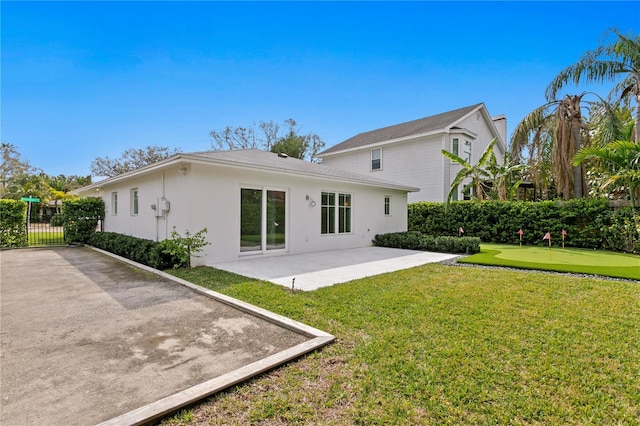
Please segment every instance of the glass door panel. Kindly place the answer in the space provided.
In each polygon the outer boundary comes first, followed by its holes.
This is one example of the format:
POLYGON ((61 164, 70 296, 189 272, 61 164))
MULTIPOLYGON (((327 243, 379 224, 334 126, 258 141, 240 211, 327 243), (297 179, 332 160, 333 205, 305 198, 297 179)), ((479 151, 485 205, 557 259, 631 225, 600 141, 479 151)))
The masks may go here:
POLYGON ((262 251, 262 190, 241 188, 241 215, 240 252, 262 251))
POLYGON ((286 232, 286 211, 285 207, 286 203, 285 196, 285 192, 279 191, 267 190, 266 193, 266 250, 283 249, 285 248, 286 232))

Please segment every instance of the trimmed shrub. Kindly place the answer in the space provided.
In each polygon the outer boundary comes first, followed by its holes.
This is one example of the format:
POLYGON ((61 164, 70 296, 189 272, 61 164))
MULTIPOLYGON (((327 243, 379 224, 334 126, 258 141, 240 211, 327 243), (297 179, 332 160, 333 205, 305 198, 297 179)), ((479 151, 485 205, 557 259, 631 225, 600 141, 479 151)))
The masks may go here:
POLYGON ((110 232, 96 232, 90 236, 87 243, 94 247, 107 251, 145 265, 161 270, 176 267, 186 266, 178 257, 165 252, 164 247, 162 243, 136 237, 110 232))
POLYGON ((24 202, 10 199, 0 199, 0 247, 26 247, 28 243, 26 229, 26 205, 24 202))
POLYGON ((480 238, 476 237, 462 237, 442 236, 434 237, 430 235, 426 235, 416 231, 409 231, 407 232, 402 232, 382 234, 376 235, 373 241, 375 245, 385 247, 397 248, 459 254, 463 253, 470 254, 474 254, 480 252, 480 238))
POLYGON ((64 223, 62 214, 56 214, 52 216, 50 220, 50 226, 54 226, 55 227, 59 226, 63 226, 64 223))
POLYGON ((552 236, 552 244, 562 245, 561 233, 563 229, 567 232, 565 240, 566 246, 590 248, 608 248, 623 251, 622 245, 606 243, 604 234, 605 229, 611 225, 614 212, 610 209, 608 199, 577 199, 566 201, 525 202, 506 202, 492 201, 479 203, 467 202, 452 202, 446 210, 444 204, 423 202, 408 204, 408 226, 410 230, 430 235, 441 235, 456 236, 460 227, 464 228, 465 236, 479 237, 484 242, 515 244, 519 242, 518 230, 523 229, 523 243, 529 245, 546 245, 542 238, 549 231, 552 236))
POLYGON ((603 236, 605 247, 612 250, 618 250, 630 253, 640 254, 640 216, 633 214, 631 208, 627 208, 614 211, 610 219, 610 223, 603 227, 603 236))
POLYGON ((78 243, 82 244, 87 243, 92 234, 96 232, 98 221, 104 219, 105 211, 104 201, 100 198, 84 198, 86 199, 69 200, 64 203, 62 212, 63 218, 64 239, 67 244, 78 243))

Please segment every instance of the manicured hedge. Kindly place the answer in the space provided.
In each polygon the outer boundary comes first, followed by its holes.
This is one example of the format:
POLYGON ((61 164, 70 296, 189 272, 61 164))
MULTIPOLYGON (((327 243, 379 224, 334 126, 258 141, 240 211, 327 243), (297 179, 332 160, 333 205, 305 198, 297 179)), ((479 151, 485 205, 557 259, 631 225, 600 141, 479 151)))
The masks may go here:
POLYGON ((25 202, 8 199, 0 199, 0 247, 27 247, 26 218, 26 204, 25 202))
POLYGON ((88 240, 88 244, 134 261, 160 270, 167 269, 177 266, 184 266, 178 258, 163 252, 164 248, 162 244, 154 241, 121 234, 110 232, 96 232, 91 235, 88 240))
POLYGON ((105 209, 104 201, 100 198, 84 198, 86 199, 69 200, 64 203, 62 210, 63 219, 64 239, 67 244, 78 243, 83 244, 87 242, 92 234, 96 232, 98 221, 104 219, 105 209))
POLYGON ((448 253, 459 253, 474 254, 480 252, 480 238, 474 237, 431 236, 415 231, 402 232, 382 234, 376 235, 373 241, 377 246, 437 252, 448 253))
POLYGON ((457 235, 459 228, 463 228, 465 236, 477 236, 484 242, 515 244, 519 242, 518 230, 523 229, 523 244, 532 245, 545 245, 549 242, 541 240, 547 232, 551 233, 553 245, 562 245, 561 233, 563 229, 567 232, 565 239, 566 246, 589 248, 605 248, 620 251, 638 251, 637 244, 629 244, 629 238, 639 244, 640 230, 623 230, 624 226, 630 227, 629 223, 638 223, 637 215, 634 217, 630 209, 611 210, 608 200, 600 199, 579 199, 567 201, 524 202, 452 202, 446 209, 444 204, 423 202, 409 204, 408 229, 430 235, 457 235), (628 247, 637 247, 632 250, 628 247))
POLYGON ((613 212, 610 218, 610 223, 603 227, 604 248, 612 250, 621 251, 632 253, 640 254, 640 215, 633 215, 631 209, 620 209, 613 212))

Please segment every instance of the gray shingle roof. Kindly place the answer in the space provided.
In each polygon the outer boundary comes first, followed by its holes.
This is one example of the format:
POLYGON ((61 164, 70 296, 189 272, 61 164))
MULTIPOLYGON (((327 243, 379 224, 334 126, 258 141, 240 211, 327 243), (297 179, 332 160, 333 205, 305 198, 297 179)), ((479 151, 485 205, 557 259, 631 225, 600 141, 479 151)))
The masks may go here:
POLYGON ((217 164, 247 168, 254 170, 263 170, 312 177, 363 184, 410 191, 416 191, 420 189, 403 184, 381 179, 339 168, 335 168, 298 159, 292 157, 282 158, 277 154, 257 149, 248 149, 244 150, 220 151, 211 151, 179 154, 181 158, 188 161, 189 159, 210 161, 217 164))
POLYGON ((256 149, 248 149, 244 150, 220 151, 209 151, 177 154, 169 158, 127 173, 107 179, 73 191, 76 195, 137 176, 183 163, 200 163, 266 171, 266 172, 279 173, 331 180, 413 192, 419 191, 419 188, 366 175, 324 165, 312 163, 291 157, 283 158, 277 154, 256 149))
POLYGON ((367 145, 410 136, 420 134, 441 130, 452 124, 482 105, 482 103, 462 108, 419 119, 386 127, 361 133, 321 152, 319 156, 332 153, 361 147, 367 145))

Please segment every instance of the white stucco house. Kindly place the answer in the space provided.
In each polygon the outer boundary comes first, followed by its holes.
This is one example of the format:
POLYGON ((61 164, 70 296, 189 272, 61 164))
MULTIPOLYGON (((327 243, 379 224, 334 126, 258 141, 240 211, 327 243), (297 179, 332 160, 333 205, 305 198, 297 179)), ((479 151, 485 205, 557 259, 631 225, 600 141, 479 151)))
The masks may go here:
MULTIPOLYGON (((473 164, 477 162, 493 138, 498 138, 493 150, 499 163, 503 161, 506 150, 506 117, 502 115, 492 118, 483 103, 474 105, 403 123, 361 133, 333 146, 318 154, 324 165, 353 171, 418 187, 420 191, 409 194, 409 202, 424 201, 444 202, 448 196, 452 182, 462 166, 452 162, 441 154, 442 149, 452 152, 473 164)), ((463 184, 458 188, 457 199, 463 199, 463 184)))
POLYGON ((192 259, 195 266, 240 259, 244 256, 260 256, 304 253, 370 246, 375 234, 407 230, 407 194, 419 188, 384 180, 379 176, 357 173, 258 150, 179 153, 165 160, 73 191, 81 197, 101 197, 107 206, 103 230, 159 241, 170 237, 173 226, 181 234, 188 229, 192 234, 206 227, 208 245, 200 257, 192 259))

